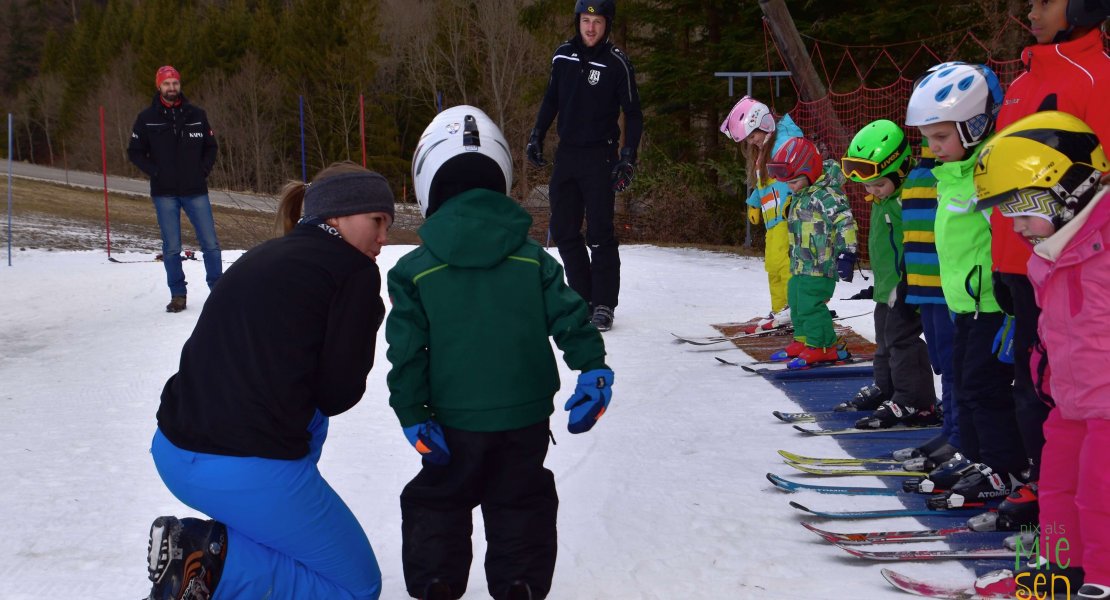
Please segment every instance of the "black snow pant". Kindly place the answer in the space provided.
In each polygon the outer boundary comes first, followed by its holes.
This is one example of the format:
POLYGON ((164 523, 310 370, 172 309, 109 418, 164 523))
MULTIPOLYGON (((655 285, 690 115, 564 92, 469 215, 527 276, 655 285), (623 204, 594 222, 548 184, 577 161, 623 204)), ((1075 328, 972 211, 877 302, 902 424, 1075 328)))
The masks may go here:
POLYGON ((958 314, 955 318, 955 334, 953 340, 953 354, 961 447, 961 451, 973 461, 985 463, 997 473, 1018 475, 1026 466, 1025 452, 1017 425, 1013 395, 1013 367, 1000 361, 992 350, 993 339, 1004 321, 1004 313, 998 313, 958 314))
POLYGON ((557 549, 556 525, 558 502, 553 474, 543 466, 550 439, 549 421, 544 421, 521 429, 499 432, 473 432, 444 427, 445 439, 452 458, 447 466, 425 465, 401 493, 403 571, 408 592, 413 597, 420 597, 428 583, 437 578, 449 584, 455 598, 461 597, 466 590, 472 557, 472 510, 481 505, 487 543, 485 566, 489 594, 496 599, 506 598, 509 586, 517 580, 529 583, 535 599, 545 598, 551 588, 557 549))
POLYGON ((620 283, 620 263, 617 238, 614 231, 614 212, 615 194, 612 188, 611 171, 617 158, 617 142, 603 146, 586 148, 559 147, 555 155, 555 163, 549 189, 551 208, 550 233, 561 257, 569 286, 577 292, 590 306, 601 305, 617 308, 620 283), (581 231, 584 217, 586 222, 585 238, 581 231))
POLYGON ((934 407, 937 401, 934 386, 932 368, 926 343, 921 337, 923 333, 921 318, 914 309, 911 315, 902 303, 893 308, 884 303, 876 303, 873 317, 876 331, 876 348, 874 356, 874 381, 887 397, 902 405, 924 410, 934 407))
POLYGON ((1016 417, 1027 457, 1030 462, 1030 481, 1039 480, 1039 466, 1043 447, 1045 442, 1043 426, 1051 409, 1039 399, 1033 384, 1030 369, 1031 350, 1037 339, 1037 326, 1040 314, 1040 310, 1036 303, 1033 288, 1026 275, 1004 273, 1001 278, 1010 292, 1014 313, 1014 394, 1016 417))

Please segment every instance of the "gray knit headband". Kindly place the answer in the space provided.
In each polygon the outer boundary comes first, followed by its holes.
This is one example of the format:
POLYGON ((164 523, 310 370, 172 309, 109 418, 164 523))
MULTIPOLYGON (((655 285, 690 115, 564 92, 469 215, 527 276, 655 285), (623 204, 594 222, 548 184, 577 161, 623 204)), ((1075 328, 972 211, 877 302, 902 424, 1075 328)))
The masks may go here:
POLYGON ((304 217, 324 219, 364 213, 381 212, 389 214, 392 220, 395 212, 393 195, 384 177, 374 172, 355 172, 332 176, 312 183, 306 186, 303 204, 304 217))

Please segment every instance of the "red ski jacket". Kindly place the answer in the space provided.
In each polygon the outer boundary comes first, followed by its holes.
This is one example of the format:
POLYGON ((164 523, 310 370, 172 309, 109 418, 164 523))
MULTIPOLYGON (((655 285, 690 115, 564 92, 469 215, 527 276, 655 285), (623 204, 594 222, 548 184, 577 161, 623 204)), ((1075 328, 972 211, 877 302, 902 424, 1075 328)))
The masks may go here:
MULTIPOLYGON (((1110 147, 1110 109, 1107 104, 1110 93, 1110 58, 1105 54, 1101 30, 1095 29, 1078 39, 1066 43, 1028 46, 1021 55, 1027 70, 1013 81, 1006 92, 1004 102, 997 119, 998 130, 1030 114, 1045 110, 1058 110, 1074 115, 1087 123, 1106 147, 1110 147)), ((1012 219, 1004 217, 996 210, 991 213, 993 270, 1015 274, 1027 274, 1027 263, 1032 252, 1030 244, 1013 231, 1012 219)))

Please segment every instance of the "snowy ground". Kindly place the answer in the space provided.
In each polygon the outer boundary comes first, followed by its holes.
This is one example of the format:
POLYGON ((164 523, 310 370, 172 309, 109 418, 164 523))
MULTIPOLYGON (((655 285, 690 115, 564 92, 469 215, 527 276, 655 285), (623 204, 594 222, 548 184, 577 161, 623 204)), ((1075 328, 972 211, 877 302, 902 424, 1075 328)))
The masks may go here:
MULTIPOLYGON (((884 583, 877 564, 864 563, 823 542, 799 526, 800 513, 786 505, 790 496, 770 488, 765 472, 789 473, 774 450, 783 448, 810 455, 842 455, 832 439, 801 438, 769 416, 772 409, 798 410, 781 392, 758 377, 715 363, 716 346, 700 351, 672 343, 669 333, 712 334, 709 323, 742 320, 768 310, 766 279, 759 260, 692 250, 632 246, 622 248, 622 295, 615 328, 604 336, 617 380, 610 409, 595 431, 574 437, 565 431, 565 413, 558 409, 552 420, 557 441, 547 458, 560 490, 559 557, 551 599, 721 599, 909 598, 884 583)), ((161 263, 109 264, 102 252, 16 252, 13 267, 0 266, 0 524, 0 599, 23 600, 69 597, 109 599, 146 597, 146 537, 151 519, 161 514, 191 514, 162 486, 148 455, 160 389, 176 367, 180 347, 190 333, 206 295, 200 261, 184 263, 193 286, 187 312, 167 315, 164 273, 161 263)), ((418 468, 418 457, 407 444, 386 401, 384 342, 380 331, 378 357, 361 404, 333 420, 320 469, 364 524, 382 566, 385 599, 406 598, 401 573, 398 492, 418 468)), ((795 499, 824 508, 899 507, 895 499, 795 495, 795 499)), ((957 563, 899 565, 906 573, 969 580, 969 572, 957 563)), ((824 523, 838 531, 919 528, 913 519, 824 523)), ((487 598, 479 557, 472 570, 467 599, 487 598)), ((378 260, 384 272, 410 247, 389 246, 378 260)), ((872 320, 865 316, 847 323, 873 340, 872 320)), ((866 303, 833 301, 840 314, 857 314, 866 303)), ((865 285, 857 276, 855 284, 839 284, 835 298, 847 297, 865 285)), ((484 555, 484 539, 476 534, 475 556, 484 555)), ((866 486, 875 482, 857 478, 843 483, 866 486)), ((564 367, 563 382, 573 382, 573 374, 564 367)), ((742 359, 738 350, 722 351, 742 359)))

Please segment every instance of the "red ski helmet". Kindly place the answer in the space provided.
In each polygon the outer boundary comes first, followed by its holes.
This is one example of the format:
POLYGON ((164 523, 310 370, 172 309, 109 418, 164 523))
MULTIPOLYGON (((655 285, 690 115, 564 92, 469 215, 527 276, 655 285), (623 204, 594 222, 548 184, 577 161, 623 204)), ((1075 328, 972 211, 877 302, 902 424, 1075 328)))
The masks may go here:
POLYGON ((785 142, 774 154, 771 161, 766 164, 767 174, 783 183, 804 175, 808 178, 810 186, 817 181, 823 174, 823 168, 821 155, 814 143, 803 137, 794 137, 785 142))

